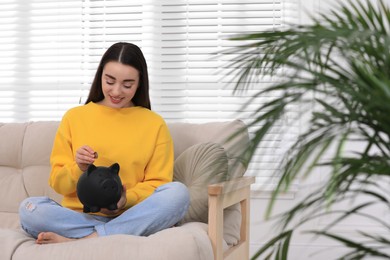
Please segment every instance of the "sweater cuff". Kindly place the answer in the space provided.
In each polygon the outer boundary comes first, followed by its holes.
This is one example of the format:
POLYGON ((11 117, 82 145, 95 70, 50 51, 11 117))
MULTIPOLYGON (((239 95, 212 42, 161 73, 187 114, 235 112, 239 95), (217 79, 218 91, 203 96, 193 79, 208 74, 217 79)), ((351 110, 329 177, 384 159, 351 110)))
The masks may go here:
POLYGON ((133 191, 127 191, 126 193, 126 197, 127 199, 126 206, 124 207, 129 208, 133 206, 136 205, 139 200, 139 196, 133 191))

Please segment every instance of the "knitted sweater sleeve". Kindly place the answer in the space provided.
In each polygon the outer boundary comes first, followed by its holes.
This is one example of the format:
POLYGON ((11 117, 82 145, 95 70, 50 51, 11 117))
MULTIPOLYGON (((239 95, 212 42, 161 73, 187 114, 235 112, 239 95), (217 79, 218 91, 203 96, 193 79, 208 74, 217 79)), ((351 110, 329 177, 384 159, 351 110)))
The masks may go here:
POLYGON ((174 154, 173 143, 172 139, 169 132, 168 128, 164 122, 160 128, 157 135, 156 142, 153 152, 147 165, 144 172, 145 172, 144 179, 143 181, 138 183, 132 188, 127 191, 127 203, 126 207, 130 207, 140 202, 152 194, 157 187, 161 185, 172 181, 173 177, 174 154))
POLYGON ((50 175, 49 180, 49 185, 58 193, 64 195, 68 195, 76 192, 77 179, 81 176, 82 172, 77 165, 74 158, 72 147, 70 126, 65 114, 62 120, 57 131, 54 141, 53 146, 52 152, 50 160, 52 166, 50 175))

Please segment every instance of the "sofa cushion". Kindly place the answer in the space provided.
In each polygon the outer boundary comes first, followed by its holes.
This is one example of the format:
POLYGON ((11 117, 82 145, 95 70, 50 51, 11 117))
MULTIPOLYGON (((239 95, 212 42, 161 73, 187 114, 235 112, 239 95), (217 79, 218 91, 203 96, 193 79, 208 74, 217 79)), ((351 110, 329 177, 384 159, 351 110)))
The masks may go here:
POLYGON ((21 167, 35 166, 39 165, 40 166, 44 165, 46 166, 50 166, 50 156, 53 143, 58 125, 58 122, 36 122, 32 123, 29 123, 26 128, 23 140, 22 159, 21 167))
MULTIPOLYGON (((143 237, 130 235, 115 235, 81 240, 64 243, 43 245, 37 245, 34 239, 18 232, 9 230, 0 230, 0 252, 6 251, 7 255, 12 255, 12 260, 40 260, 44 259, 65 260, 73 259, 77 260, 81 259, 106 259, 125 260, 132 259, 153 260, 157 259, 166 260, 180 259, 193 260, 214 260, 211 244, 207 234, 207 225, 200 223, 189 223, 182 226, 170 228, 161 231, 147 237, 143 237)), ((0 259, 11 259, 11 257, 7 258, 2 258, 3 254, 0 254, 0 259)))
POLYGON ((241 177, 246 170, 245 161, 242 157, 242 153, 249 145, 249 136, 246 124, 240 120, 232 120, 234 121, 218 122, 211 122, 199 124, 191 123, 174 123, 168 124, 170 131, 174 141, 174 148, 175 158, 177 158, 186 150, 192 146, 201 143, 211 142, 220 144, 224 148, 228 158, 229 164, 228 169, 230 177, 241 177))
MULTIPOLYGON (((34 243, 34 241, 30 238, 32 237, 27 236, 25 232, 19 229, 15 229, 7 228, 6 229, 0 228, 0 259, 15 259, 15 253, 20 246, 26 243, 34 243)), ((34 259, 32 255, 25 259, 34 259)))
POLYGON ((15 213, 15 215, 18 211, 19 205, 23 199, 27 198, 27 195, 24 184, 23 177, 20 170, 12 168, 4 167, 0 167, 0 188, 1 186, 0 193, 0 212, 15 213))
MULTIPOLYGON (((190 206, 188 211, 181 224, 194 221, 208 223, 208 185, 224 181, 230 179, 228 168, 228 158, 223 147, 215 143, 208 142, 194 145, 182 152, 175 162, 174 169, 174 180, 182 182, 188 187, 190 194, 190 206)), ((224 210, 224 239, 229 246, 236 245, 240 239, 241 209, 240 204, 236 204, 229 207, 224 210)))
POLYGON ((0 144, 1 142, 0 149, 0 166, 18 168, 20 168, 22 157, 22 149, 25 131, 27 123, 15 123, 11 124, 0 124, 0 144))
POLYGON ((174 180, 184 183, 188 187, 190 194, 190 206, 188 211, 182 222, 183 223, 194 221, 208 223, 208 185, 226 180, 228 171, 228 162, 226 154, 223 148, 219 145, 215 143, 202 143, 193 146, 184 151, 176 160, 174 166, 174 180))

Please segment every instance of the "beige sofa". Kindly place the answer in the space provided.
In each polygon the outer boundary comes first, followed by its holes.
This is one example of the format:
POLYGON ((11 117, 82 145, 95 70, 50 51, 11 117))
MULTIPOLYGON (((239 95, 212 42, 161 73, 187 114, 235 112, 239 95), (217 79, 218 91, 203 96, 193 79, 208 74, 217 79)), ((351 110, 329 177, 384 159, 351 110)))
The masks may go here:
POLYGON ((241 177, 245 171, 245 167, 240 161, 239 154, 250 144, 245 124, 238 120, 229 122, 218 122, 202 124, 176 123, 168 124, 174 141, 175 149, 175 180, 181 181, 188 186, 191 196, 191 207, 181 225, 164 230, 148 237, 140 237, 128 235, 118 235, 81 240, 59 244, 39 245, 19 227, 18 208, 21 201, 30 196, 47 196, 60 202, 62 198, 48 186, 48 177, 50 169, 49 160, 53 139, 59 122, 0 123, 0 260, 53 259, 117 259, 143 260, 148 259, 184 260, 199 259, 248 259, 249 187, 253 181, 253 177, 241 177), (227 177, 233 180, 215 184, 217 175, 227 177), (244 129, 237 137, 231 139, 227 138, 233 133, 244 129))

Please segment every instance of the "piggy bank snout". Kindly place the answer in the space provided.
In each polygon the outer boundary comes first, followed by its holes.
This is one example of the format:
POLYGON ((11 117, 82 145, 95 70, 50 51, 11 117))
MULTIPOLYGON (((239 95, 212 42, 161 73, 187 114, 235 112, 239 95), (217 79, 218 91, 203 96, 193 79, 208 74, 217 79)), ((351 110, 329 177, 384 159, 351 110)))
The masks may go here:
POLYGON ((111 179, 105 179, 107 180, 103 180, 102 185, 102 189, 105 191, 109 192, 113 192, 118 191, 119 187, 118 181, 117 183, 115 180, 111 179))

